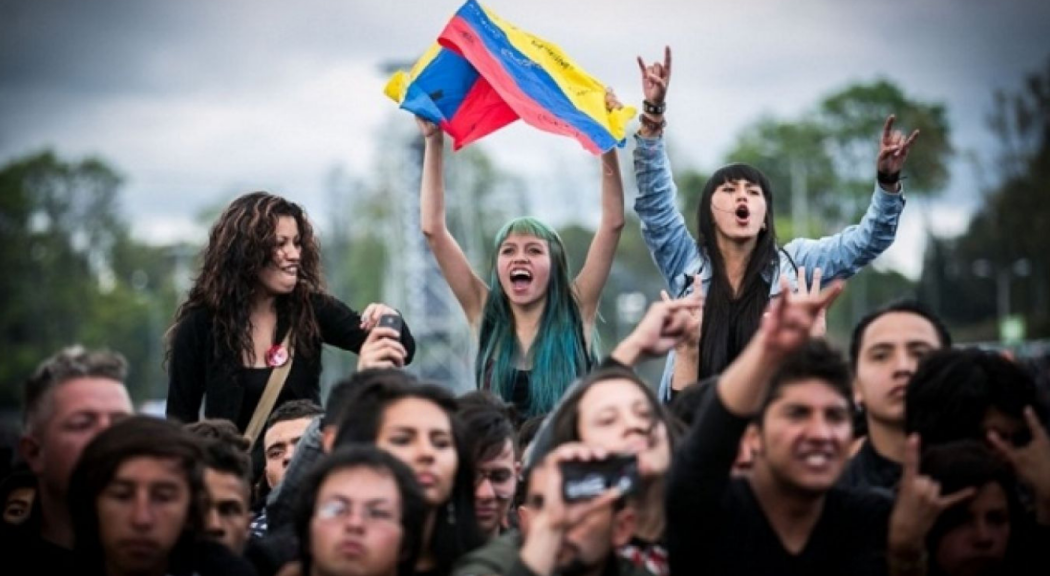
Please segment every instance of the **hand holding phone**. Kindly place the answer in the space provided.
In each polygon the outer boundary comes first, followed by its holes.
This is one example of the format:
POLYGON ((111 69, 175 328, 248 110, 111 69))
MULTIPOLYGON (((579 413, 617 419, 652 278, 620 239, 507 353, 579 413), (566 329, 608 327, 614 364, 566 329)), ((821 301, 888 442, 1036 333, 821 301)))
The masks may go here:
POLYGON ((381 327, 391 328, 400 334, 402 329, 403 323, 401 316, 396 314, 386 314, 381 316, 378 322, 378 326, 381 327))

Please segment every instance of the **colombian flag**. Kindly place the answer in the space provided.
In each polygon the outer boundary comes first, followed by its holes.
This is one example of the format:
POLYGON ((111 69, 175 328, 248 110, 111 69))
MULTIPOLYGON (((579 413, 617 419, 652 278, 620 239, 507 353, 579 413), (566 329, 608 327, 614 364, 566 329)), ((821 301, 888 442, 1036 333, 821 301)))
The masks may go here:
POLYGON ((520 118, 538 129, 573 137, 592 153, 598 154, 624 142, 627 122, 635 115, 635 108, 628 107, 610 112, 605 107, 605 86, 581 69, 554 44, 516 28, 472 0, 468 0, 449 22, 436 43, 420 58, 409 72, 397 71, 386 85, 385 93, 404 109, 436 123, 453 138, 456 150, 520 118))

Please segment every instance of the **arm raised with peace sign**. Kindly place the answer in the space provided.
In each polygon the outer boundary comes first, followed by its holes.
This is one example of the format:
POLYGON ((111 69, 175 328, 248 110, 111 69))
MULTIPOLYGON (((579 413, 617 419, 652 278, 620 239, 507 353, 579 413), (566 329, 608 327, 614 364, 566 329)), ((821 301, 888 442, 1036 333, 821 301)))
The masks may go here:
POLYGON ((942 512, 974 496, 977 492, 974 487, 965 488, 949 495, 942 495, 940 484, 931 477, 920 474, 920 440, 918 434, 912 434, 907 440, 901 480, 897 497, 889 522, 888 557, 891 576, 900 576, 926 573, 926 555, 925 542, 926 536, 942 512))
POLYGON ((648 66, 640 56, 637 59, 641 75, 644 99, 644 106, 643 113, 639 118, 641 124, 640 135, 648 138, 655 137, 662 133, 664 123, 663 114, 665 106, 665 100, 670 80, 672 64, 671 49, 666 45, 663 62, 654 62, 648 66))
POLYGON ((898 192, 900 188, 900 173, 908 154, 910 148, 919 135, 919 130, 914 130, 907 138, 903 132, 893 129, 893 125, 896 119, 894 115, 890 115, 885 122, 879 143, 879 150, 876 161, 879 183, 887 192, 898 192))

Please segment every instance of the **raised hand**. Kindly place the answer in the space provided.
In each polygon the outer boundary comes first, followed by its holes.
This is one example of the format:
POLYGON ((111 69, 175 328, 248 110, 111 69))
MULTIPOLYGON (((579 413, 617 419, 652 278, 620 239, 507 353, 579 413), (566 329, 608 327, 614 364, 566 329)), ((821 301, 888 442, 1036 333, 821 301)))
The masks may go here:
POLYGON ((941 513, 945 510, 976 495, 976 487, 968 487, 949 495, 942 495, 940 484, 930 477, 920 474, 919 435, 913 434, 907 438, 902 474, 897 497, 890 519, 888 547, 891 555, 904 560, 911 560, 922 555, 925 549, 925 538, 941 513))
POLYGON ((771 301, 769 308, 762 320, 759 330, 766 353, 782 357, 795 351, 809 339, 811 331, 822 309, 826 309, 830 305, 843 289, 843 282, 835 281, 832 285, 815 295, 807 293, 803 295, 792 293, 786 277, 780 277, 781 295, 771 301))
POLYGON ((611 87, 606 87, 605 102, 607 111, 613 111, 621 109, 624 107, 621 101, 620 101, 611 87))
MULTIPOLYGON (((688 322, 684 326, 684 337, 675 347, 682 350, 698 348, 701 335, 705 297, 702 291, 702 282, 698 273, 693 279, 693 291, 678 300, 691 303, 685 308, 689 311, 688 322)), ((661 290, 660 294, 663 302, 668 303, 675 301, 665 290, 661 290)))
POLYGON ((436 124, 417 115, 415 119, 421 133, 426 140, 439 140, 443 139, 443 130, 436 124))
POLYGON ((666 95, 671 75, 671 67, 672 61, 670 46, 666 46, 663 63, 657 62, 647 66, 640 55, 637 59, 641 73, 644 99, 652 103, 658 105, 664 102, 666 95))
POLYGON ((614 359, 631 367, 641 359, 665 354, 688 335, 689 326, 693 324, 692 313, 698 309, 702 302, 695 299, 682 298, 684 299, 653 303, 643 318, 632 332, 616 348, 611 355, 614 359))
MULTIPOLYGON (((822 269, 818 267, 813 269, 813 279, 811 284, 807 287, 806 272, 806 268, 803 266, 797 268, 797 282, 798 288, 796 292, 800 299, 815 299, 820 298, 822 277, 822 269)), ((822 338, 826 335, 827 329, 827 321, 826 319, 827 311, 841 293, 840 291, 834 294, 820 309, 816 318, 810 330, 810 338, 822 338)))
POLYGON ((877 171, 891 176, 900 172, 906 159, 910 147, 919 135, 919 131, 915 130, 906 138, 903 132, 893 129, 895 115, 890 115, 886 120, 879 144, 879 151, 877 157, 877 171))
POLYGON ((1032 437, 1031 441, 1025 446, 1017 447, 999 436, 995 431, 988 431, 988 441, 999 454, 1011 464, 1019 479, 1029 487, 1035 497, 1037 508, 1037 518, 1043 525, 1050 524, 1050 437, 1033 410, 1030 406, 1025 408, 1024 416, 1032 437))

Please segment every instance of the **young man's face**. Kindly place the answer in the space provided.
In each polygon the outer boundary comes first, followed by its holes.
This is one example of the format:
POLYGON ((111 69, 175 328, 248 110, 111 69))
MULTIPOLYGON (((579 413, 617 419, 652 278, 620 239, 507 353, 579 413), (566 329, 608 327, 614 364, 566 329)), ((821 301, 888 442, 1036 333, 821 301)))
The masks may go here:
POLYGON ((478 526, 485 535, 497 535, 503 520, 507 514, 517 486, 517 466, 512 442, 507 438, 500 453, 494 457, 476 464, 477 471, 475 489, 475 510, 478 526))
POLYGON ((235 474, 207 468, 204 475, 205 486, 209 497, 209 502, 205 519, 206 532, 209 537, 225 545, 238 555, 242 553, 249 536, 251 518, 250 507, 250 488, 244 480, 235 474))
POLYGON ((98 535, 107 563, 118 573, 157 573, 166 569, 170 554, 186 527, 191 503, 191 493, 187 479, 178 461, 172 458, 132 457, 119 466, 113 478, 96 499, 99 523, 98 535))
POLYGON ((85 446, 98 434, 120 419, 132 414, 133 408, 125 386, 117 380, 99 377, 79 377, 58 384, 50 393, 50 398, 45 400, 41 419, 21 442, 22 453, 46 491, 64 498, 68 485, 69 477, 85 446))
POLYGON ((844 468, 852 435, 849 402, 843 395, 822 379, 810 378, 783 384, 763 415, 756 442, 757 450, 754 463, 755 475, 771 479, 790 491, 812 494, 823 493, 832 487, 844 468))
POLYGON ((272 488, 280 483, 290 462, 294 455, 297 444, 313 419, 312 417, 303 418, 278 422, 269 427, 264 436, 265 474, 268 485, 272 488))
POLYGON ((870 418, 897 427, 904 427, 904 402, 906 386, 921 360, 930 353, 942 347, 938 332, 930 321, 914 312, 888 312, 870 323, 861 335, 861 344, 858 351, 854 388, 856 401, 864 406, 870 418))
POLYGON ((315 574, 396 574, 404 536, 400 493, 395 479, 389 472, 361 466, 333 472, 323 481, 318 491, 310 527, 310 548, 315 574))

